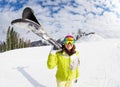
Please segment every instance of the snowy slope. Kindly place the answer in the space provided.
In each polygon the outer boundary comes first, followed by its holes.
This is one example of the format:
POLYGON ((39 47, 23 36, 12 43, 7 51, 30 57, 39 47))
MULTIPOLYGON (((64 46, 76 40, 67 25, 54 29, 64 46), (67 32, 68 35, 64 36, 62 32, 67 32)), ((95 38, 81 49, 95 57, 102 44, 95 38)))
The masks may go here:
MULTIPOLYGON (((0 87, 56 87, 56 83, 55 74, 56 69, 50 70, 48 69, 46 64, 47 60, 47 57, 50 51, 51 47, 49 46, 44 46, 42 47, 26 48, 14 50, 2 53, 0 53, 0 87)), ((81 75, 78 81, 77 86, 78 87, 120 87, 120 68, 119 70, 120 64, 120 41, 115 39, 113 40, 106 40, 96 41, 86 42, 76 43, 77 47, 77 49, 80 53, 81 58, 80 71, 81 75)))
POLYGON ((103 41, 91 42, 87 43, 83 42, 83 43, 78 45, 79 50, 81 55, 81 67, 80 71, 81 69, 80 86, 78 87, 119 87, 120 85, 120 78, 119 80, 120 76, 119 74, 120 72, 119 68, 120 66, 120 62, 119 55, 120 57, 120 53, 119 49, 120 51, 119 45, 120 47, 120 41, 114 40, 101 40, 103 41))

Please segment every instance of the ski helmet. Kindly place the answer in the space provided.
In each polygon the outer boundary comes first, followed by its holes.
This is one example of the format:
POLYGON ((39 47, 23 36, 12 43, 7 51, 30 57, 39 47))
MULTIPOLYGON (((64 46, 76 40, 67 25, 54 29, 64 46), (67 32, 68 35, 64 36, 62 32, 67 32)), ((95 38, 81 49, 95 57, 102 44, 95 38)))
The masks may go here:
POLYGON ((63 43, 66 44, 70 44, 68 43, 73 44, 75 43, 75 39, 72 35, 68 35, 66 36, 65 37, 63 43))

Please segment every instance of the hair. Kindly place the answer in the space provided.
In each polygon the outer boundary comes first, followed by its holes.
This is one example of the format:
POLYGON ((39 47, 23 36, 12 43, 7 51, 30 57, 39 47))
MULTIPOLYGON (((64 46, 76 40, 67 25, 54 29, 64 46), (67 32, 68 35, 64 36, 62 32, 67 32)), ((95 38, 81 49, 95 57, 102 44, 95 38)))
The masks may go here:
POLYGON ((76 53, 75 48, 76 50, 76 46, 74 44, 71 50, 69 51, 67 50, 64 44, 62 44, 62 53, 64 51, 70 56, 75 53, 76 53))

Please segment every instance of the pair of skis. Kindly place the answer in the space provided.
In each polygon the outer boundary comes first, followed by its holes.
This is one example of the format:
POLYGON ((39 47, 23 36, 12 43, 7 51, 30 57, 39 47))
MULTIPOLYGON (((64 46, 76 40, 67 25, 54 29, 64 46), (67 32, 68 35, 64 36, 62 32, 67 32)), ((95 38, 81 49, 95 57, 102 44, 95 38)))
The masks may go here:
POLYGON ((47 32, 46 32, 42 26, 38 21, 34 14, 33 10, 31 8, 27 7, 23 10, 22 17, 23 18, 13 20, 11 23, 12 25, 16 25, 20 27, 21 26, 25 28, 27 28, 40 37, 47 41, 54 46, 55 49, 61 49, 61 44, 60 44, 55 40, 49 36, 47 32))

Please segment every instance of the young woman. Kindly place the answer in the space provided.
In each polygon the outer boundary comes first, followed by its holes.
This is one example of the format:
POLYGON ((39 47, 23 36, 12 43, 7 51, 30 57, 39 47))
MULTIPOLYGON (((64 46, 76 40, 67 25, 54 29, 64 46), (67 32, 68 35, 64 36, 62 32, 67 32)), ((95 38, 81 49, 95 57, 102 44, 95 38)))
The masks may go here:
POLYGON ((49 54, 47 64, 49 69, 53 69, 56 65, 57 67, 56 77, 57 81, 57 87, 73 87, 74 82, 78 80, 77 79, 79 76, 79 69, 78 67, 80 63, 79 57, 79 53, 74 49, 76 49, 75 44, 75 40, 73 36, 69 35, 67 35, 64 39, 62 47, 62 50, 61 51, 53 52, 49 54))

